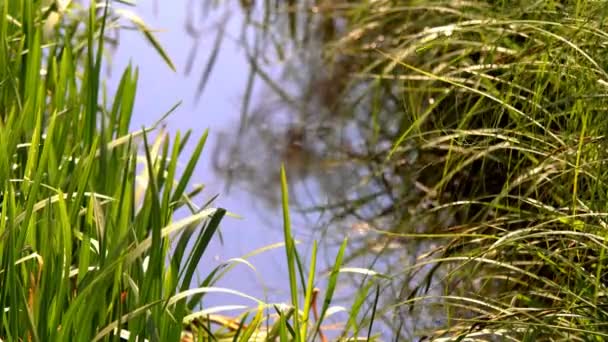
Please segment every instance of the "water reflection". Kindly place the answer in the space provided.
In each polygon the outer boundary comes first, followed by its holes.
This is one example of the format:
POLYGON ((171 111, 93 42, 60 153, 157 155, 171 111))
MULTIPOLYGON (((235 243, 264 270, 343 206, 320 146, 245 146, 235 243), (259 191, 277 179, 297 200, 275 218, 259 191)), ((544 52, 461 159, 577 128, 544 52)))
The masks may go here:
MULTIPOLYGON (((411 294, 417 284, 424 284, 430 266, 404 275, 400 269, 405 265, 413 265, 421 255, 434 250, 436 245, 391 235, 385 233, 420 232, 451 224, 448 211, 425 212, 437 203, 438 197, 426 186, 436 174, 420 175, 420 168, 412 165, 431 164, 437 161, 413 144, 403 146, 389 162, 386 158, 402 128, 409 124, 396 114, 403 105, 394 83, 358 78, 356 72, 364 69, 367 56, 351 56, 347 50, 332 56, 324 55, 324 45, 345 29, 338 12, 318 5, 317 11, 302 11, 293 30, 293 17, 281 7, 270 13, 244 3, 245 15, 238 8, 222 6, 209 7, 212 1, 184 1, 185 16, 159 11, 161 26, 178 32, 163 41, 168 50, 173 52, 180 70, 185 70, 191 77, 166 75, 157 65, 142 59, 142 84, 149 84, 142 91, 145 101, 138 101, 135 112, 160 114, 157 108, 168 108, 178 98, 194 98, 197 92, 203 91, 198 103, 189 103, 169 121, 169 129, 194 128, 199 135, 205 127, 211 126, 214 149, 206 151, 207 162, 199 172, 202 182, 212 184, 211 192, 221 193, 219 204, 245 217, 244 221, 228 221, 222 227, 227 244, 213 248, 221 262, 280 240, 279 185, 279 165, 285 163, 291 188, 292 203, 301 215, 295 216, 298 238, 316 236, 329 251, 322 270, 332 265, 333 249, 345 236, 350 238, 347 265, 371 268, 380 272, 399 275, 384 291, 383 303, 392 303, 411 294), (179 87, 159 92, 157 85, 169 81, 179 87), (211 171, 225 179, 226 187, 214 177, 211 171), (372 83, 378 85, 379 92, 368 92, 372 83), (252 199, 252 205, 245 204, 245 195, 252 199), (185 23, 187 35, 178 30, 185 23), (227 96, 233 100, 220 103, 227 96), (233 14, 227 22, 226 12, 233 14)), ((253 262, 269 284, 280 288, 271 298, 286 299, 286 273, 281 252, 253 262)), ((428 324, 430 317, 441 318, 429 305, 417 313, 422 320, 413 319, 410 311, 384 312, 385 323, 395 329, 414 330, 414 326, 428 324)), ((230 273, 225 281, 229 286, 259 296, 258 278, 250 273, 230 273)), ((339 292, 349 303, 362 278, 354 276, 347 282, 341 282, 339 292)), ((132 42, 126 41, 127 49, 133 49, 132 42)), ((421 100, 419 106, 424 107, 430 104, 421 100)), ((140 116, 136 125, 147 120, 140 116)), ((432 290, 440 294, 441 286, 432 290)))
MULTIPOLYGON (((441 294, 447 284, 431 283, 429 276, 431 270, 439 280, 447 274, 447 270, 437 271, 432 264, 408 273, 402 270, 437 249, 441 241, 425 241, 400 237, 399 233, 428 233, 455 224, 450 209, 436 209, 442 196, 450 196, 449 191, 440 195, 425 184, 436 184, 442 160, 416 142, 405 144, 387 159, 394 143, 407 125, 406 115, 398 115, 404 108, 400 83, 383 81, 361 76, 370 60, 369 56, 348 54, 348 47, 327 49, 327 45, 343 30, 339 6, 334 10, 315 3, 311 10, 298 11, 295 19, 278 10, 270 15, 277 19, 268 27, 252 29, 254 33, 243 37, 243 46, 263 46, 267 49, 246 49, 250 54, 250 66, 261 89, 252 99, 252 107, 241 120, 241 130, 224 130, 214 153, 214 171, 226 178, 231 185, 246 189, 270 209, 279 205, 278 163, 285 163, 296 200, 294 204, 304 213, 314 213, 319 220, 309 228, 318 232, 325 246, 338 245, 344 237, 349 237, 348 263, 396 276, 383 293, 382 302, 387 305, 406 299, 422 286, 428 286, 429 294, 441 294), (289 28, 293 20, 301 24, 295 37, 289 28), (271 47, 281 46, 279 51, 271 47)), ((444 315, 432 305, 412 311, 406 308, 384 313, 384 323, 396 330, 411 332, 437 323, 444 315)), ((422 112, 434 104, 421 98, 419 103, 410 104, 422 112)), ((353 277, 350 282, 352 290, 357 288, 361 278, 353 277)), ((376 44, 382 44, 384 39, 375 37, 376 44)))

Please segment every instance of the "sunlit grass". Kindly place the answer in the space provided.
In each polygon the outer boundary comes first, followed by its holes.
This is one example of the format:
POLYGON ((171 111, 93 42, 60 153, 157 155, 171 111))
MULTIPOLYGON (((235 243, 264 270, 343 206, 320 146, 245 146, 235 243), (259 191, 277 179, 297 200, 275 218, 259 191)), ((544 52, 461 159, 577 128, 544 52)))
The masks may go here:
MULTIPOLYGON (((404 171, 425 187, 420 200, 431 200, 431 208, 414 213, 409 220, 420 220, 448 209, 454 223, 450 226, 430 225, 426 229, 450 240, 432 253, 420 256, 418 265, 406 268, 408 273, 429 265, 439 266, 428 271, 426 280, 404 293, 408 296, 397 306, 412 309, 427 305, 438 307, 437 318, 444 318, 443 323, 427 326, 429 335, 436 337, 492 339, 498 337, 519 340, 592 340, 605 338, 605 245, 606 178, 604 170, 606 121, 604 117, 605 107, 606 57, 599 47, 607 44, 601 14, 606 4, 594 2, 576 1, 560 4, 550 1, 537 2, 527 9, 480 1, 474 3, 395 7, 381 16, 372 15, 388 4, 367 6, 369 13, 354 25, 376 57, 361 75, 380 83, 392 82, 391 90, 403 89, 402 127, 386 154, 385 167, 392 167, 406 156, 404 149, 413 146, 420 155, 435 155, 409 167, 421 173, 404 171), (396 22, 408 22, 398 32, 396 22), (429 293, 429 287, 439 289, 444 293, 429 293)), ((387 230, 404 239, 418 234, 409 231, 406 223, 387 230)), ((357 50, 363 44, 345 37, 342 43, 357 50)), ((378 111, 379 116, 392 114, 378 111)))
MULTIPOLYGON (((347 133, 350 151, 337 150, 330 140, 338 134, 315 137, 312 143, 324 155, 341 154, 348 163, 366 162, 349 176, 362 180, 344 196, 327 190, 330 204, 320 201, 315 210, 333 215, 329 222, 352 223, 365 228, 365 234, 348 244, 358 248, 344 258, 354 260, 376 253, 374 262, 385 261, 394 278, 391 291, 384 293, 380 311, 385 323, 408 338, 424 336, 441 340, 569 340, 598 341, 606 339, 606 204, 606 88, 608 77, 605 49, 608 44, 605 17, 607 3, 600 1, 424 1, 322 2, 302 0, 287 4, 270 1, 260 12, 253 11, 254 25, 261 28, 260 37, 271 37, 270 48, 251 54, 252 72, 276 93, 277 102, 292 110, 298 122, 304 112, 306 122, 324 122, 339 116, 357 128, 347 133), (270 78, 263 61, 285 56, 297 75, 276 81, 270 78), (305 47, 297 53, 283 53, 292 46, 305 47), (306 64, 321 59, 325 64, 306 64)), ((330 226, 328 235, 344 236, 330 226)), ((269 121, 272 115, 262 111, 262 117, 269 121)))

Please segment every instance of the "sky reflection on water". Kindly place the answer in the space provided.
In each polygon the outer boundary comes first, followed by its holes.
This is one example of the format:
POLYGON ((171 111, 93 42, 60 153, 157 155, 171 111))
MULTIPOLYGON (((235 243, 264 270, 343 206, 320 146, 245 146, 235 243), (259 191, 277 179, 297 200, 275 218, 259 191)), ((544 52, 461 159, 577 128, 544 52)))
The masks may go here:
MULTIPOLYGON (((143 37, 139 33, 127 31, 121 32, 119 46, 112 55, 111 76, 107 86, 111 92, 116 89, 120 74, 130 61, 139 68, 139 84, 132 125, 133 130, 152 124, 180 100, 184 103, 166 120, 169 133, 191 129, 195 138, 203 134, 205 129, 210 128, 209 139, 194 177, 194 182, 205 184, 204 194, 199 204, 215 194, 221 194, 215 204, 243 217, 243 219, 226 218, 221 226, 224 244, 215 238, 205 258, 207 263, 200 269, 201 277, 221 263, 265 246, 283 241, 280 208, 271 209, 260 205, 260 199, 238 187, 233 187, 226 193, 226 180, 213 171, 213 153, 217 144, 223 144, 221 131, 238 130, 242 97, 245 90, 249 68, 245 55, 234 39, 240 34, 242 23, 236 9, 226 24, 226 36, 207 84, 201 97, 196 99, 196 90, 199 84, 199 78, 212 51, 218 24, 226 13, 220 10, 215 16, 206 19, 203 25, 206 31, 198 42, 198 52, 191 75, 184 75, 188 57, 194 42, 185 32, 186 17, 193 12, 187 10, 189 1, 179 0, 168 5, 160 3, 160 9, 155 14, 154 1, 140 2, 135 10, 152 29, 159 30, 157 37, 173 60, 178 71, 172 72, 143 37)), ((239 265, 222 280, 219 285, 239 290, 264 299, 264 287, 268 288, 269 301, 284 301, 288 299, 287 269, 284 263, 284 249, 278 248, 250 259, 258 274, 243 265, 239 265)), ((304 220, 294 215, 296 238, 306 242, 310 242, 311 231, 304 220)), ((236 304, 244 302, 238 298, 230 299, 216 295, 210 296, 208 304, 236 304)), ((184 155, 193 150, 195 139, 191 139, 184 155)), ((301 250, 305 256, 309 248, 306 243, 301 250)), ((267 165, 278 170, 280 165, 267 165)))

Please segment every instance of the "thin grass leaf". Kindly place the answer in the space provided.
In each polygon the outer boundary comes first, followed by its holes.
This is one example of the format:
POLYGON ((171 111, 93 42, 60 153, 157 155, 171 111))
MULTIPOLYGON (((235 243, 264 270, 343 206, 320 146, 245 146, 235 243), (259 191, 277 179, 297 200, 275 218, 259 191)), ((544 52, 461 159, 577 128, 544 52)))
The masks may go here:
POLYGON ((176 71, 174 64, 169 56, 160 43, 156 38, 153 33, 148 27, 143 19, 142 19, 133 12, 125 9, 117 9, 116 12, 120 15, 126 18, 134 24, 145 37, 148 41, 162 58, 172 71, 176 71))
MULTIPOLYGON (((291 294, 291 301, 297 316, 298 310, 298 289, 296 277, 295 262, 295 245, 291 230, 291 223, 289 215, 289 198, 285 168, 283 165, 281 168, 281 184, 282 200, 283 222, 286 255, 289 277, 289 282, 291 294)), ((294 318, 294 323, 296 334, 296 339, 300 338, 299 316, 294 318)))
POLYGON ((338 281, 339 271, 342 266, 342 262, 346 248, 347 244, 347 240, 345 238, 341 245, 337 255, 331 272, 329 277, 324 299, 319 318, 315 325, 314 332, 312 339, 314 340, 319 332, 319 330, 323 321, 328 314, 328 311, 332 302, 334 294, 338 281))

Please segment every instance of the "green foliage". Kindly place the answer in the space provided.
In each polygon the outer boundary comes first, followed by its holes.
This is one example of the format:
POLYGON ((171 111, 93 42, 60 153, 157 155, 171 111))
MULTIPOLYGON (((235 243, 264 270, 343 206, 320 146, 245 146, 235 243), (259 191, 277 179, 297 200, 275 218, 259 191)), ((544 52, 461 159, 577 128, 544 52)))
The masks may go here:
MULTIPOLYGON (((607 302, 606 247, 607 178, 605 169, 607 121, 605 117, 608 60, 604 51, 608 43, 606 27, 607 2, 578 0, 566 1, 302 1, 286 4, 270 1, 254 25, 263 27, 259 39, 277 47, 252 56, 252 73, 276 92, 277 102, 295 112, 293 122, 338 122, 327 135, 316 135, 303 144, 322 157, 332 156, 349 166, 347 176, 361 181, 341 194, 325 185, 330 202, 312 208, 332 215, 331 222, 352 223, 367 228, 364 236, 352 244, 359 248, 344 257, 348 261, 378 249, 375 260, 383 260, 392 267, 394 291, 399 303, 380 305, 378 312, 397 334, 406 331, 409 338, 424 336, 439 340, 565 340, 598 341, 606 339, 607 302), (295 67, 292 88, 271 79, 263 69, 263 60, 282 57, 292 46, 302 47, 286 65, 295 67), (349 142, 341 146, 334 138, 339 135, 349 142), (286 90, 294 88, 302 91, 291 96, 286 90)), ((253 111, 249 121, 271 120, 267 111, 253 111)), ((322 173, 319 182, 331 177, 322 173)))
MULTIPOLYGON (((0 241, 0 297, 1 319, 0 338, 7 340, 59 341, 66 340, 106 340, 118 330, 143 337, 155 336, 163 340, 177 340, 181 336, 184 300, 178 296, 191 286, 191 277, 177 276, 186 269, 191 270, 199 263, 201 251, 195 249, 186 263, 165 264, 171 256, 169 237, 186 230, 192 230, 204 250, 225 211, 205 207, 180 221, 172 222, 174 212, 190 200, 184 190, 192 172, 176 177, 176 165, 184 146, 178 134, 173 142, 172 155, 168 156, 170 141, 165 134, 160 133, 152 147, 146 142, 150 129, 128 133, 137 84, 137 70, 130 66, 124 71, 118 91, 109 107, 99 103, 101 66, 105 35, 116 22, 116 16, 105 3, 91 5, 85 26, 78 20, 83 12, 74 4, 61 9, 53 2, 51 7, 42 7, 37 1, 6 1, 1 3, 0 32, 2 66, 0 150, 2 195, 0 241), (138 145, 143 137, 145 173, 138 175, 138 145), (43 34, 51 39, 43 43, 43 34), (53 27, 46 23, 53 17, 53 27), (44 29, 55 31, 53 36, 44 29)), ((196 163, 199 153, 191 157, 190 164, 196 163)))
MULTIPOLYGON (((358 24, 364 40, 376 39, 379 32, 391 38, 374 48, 377 58, 367 69, 378 82, 392 82, 391 89, 403 89, 404 113, 401 117, 401 129, 386 156, 388 166, 403 158, 408 148, 416 148, 419 154, 433 156, 412 165, 416 180, 426 189, 423 198, 435 202, 431 210, 413 215, 414 220, 448 209, 453 221, 452 227, 429 226, 430 233, 453 234, 441 247, 424 257, 420 265, 435 263, 442 266, 428 273, 422 285, 413 289, 402 305, 411 309, 436 299, 440 300, 447 322, 446 331, 431 330, 435 336, 494 338, 499 336, 520 339, 604 339, 606 332, 605 294, 608 283, 604 270, 604 245, 606 180, 603 164, 606 157, 605 87, 607 59, 599 47, 607 44, 603 16, 607 5, 596 2, 537 2, 524 10, 481 1, 476 3, 397 8, 381 20, 370 14, 358 24), (424 287, 443 285, 443 295, 428 295, 424 287), (409 23, 404 32, 394 33, 401 19, 409 23)), ((398 237, 414 233, 400 227, 398 237)), ((369 6, 371 12, 379 11, 381 7, 369 6)))

